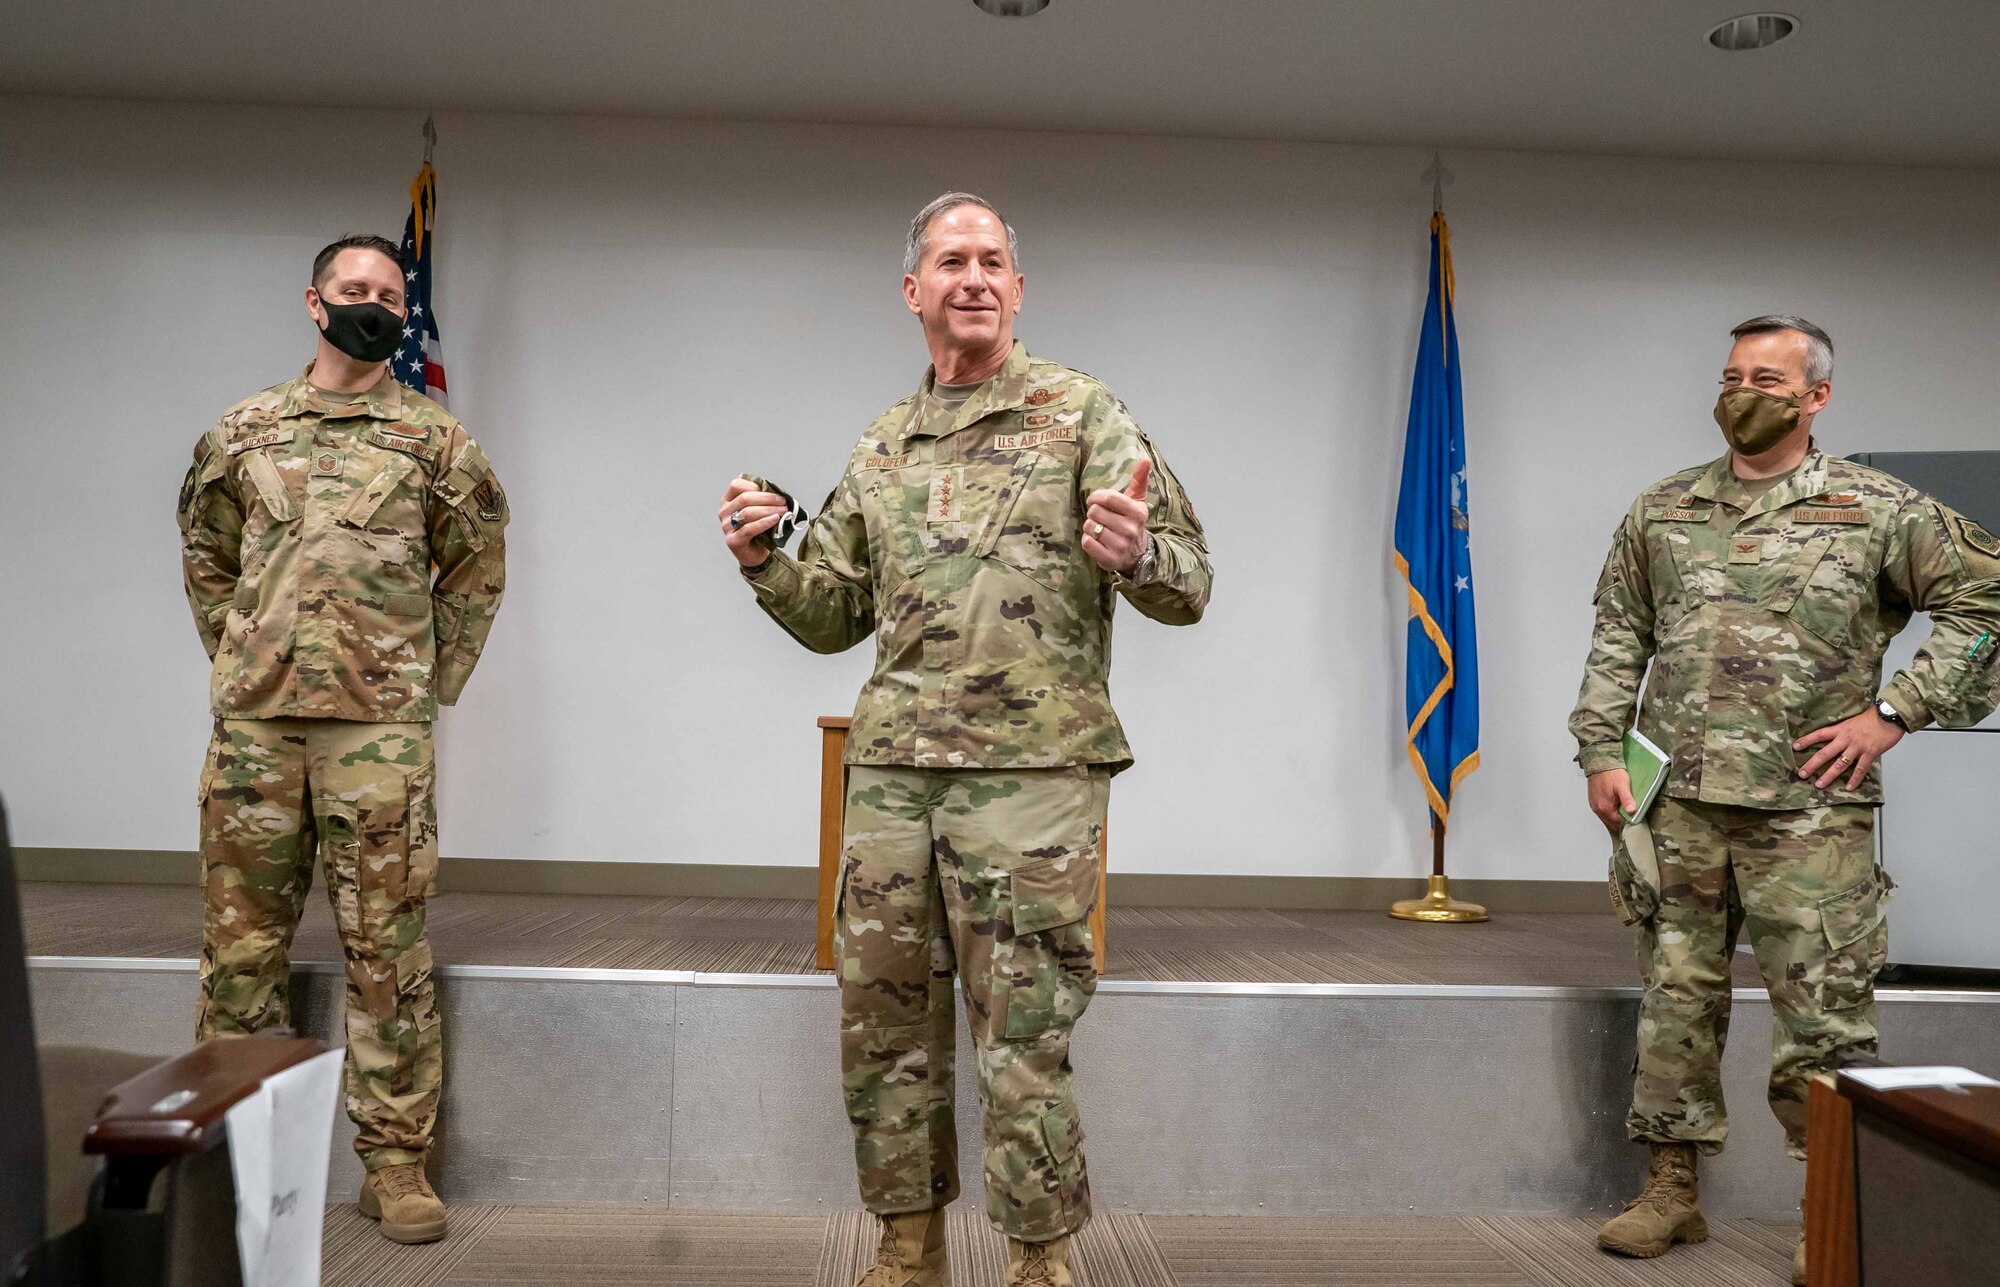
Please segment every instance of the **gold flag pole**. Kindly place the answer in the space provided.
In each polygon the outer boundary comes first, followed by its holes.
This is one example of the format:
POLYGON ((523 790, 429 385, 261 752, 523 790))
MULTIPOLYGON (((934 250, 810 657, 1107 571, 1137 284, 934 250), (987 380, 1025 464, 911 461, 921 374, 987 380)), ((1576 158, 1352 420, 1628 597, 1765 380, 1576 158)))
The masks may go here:
POLYGON ((1388 914, 1397 919, 1435 923, 1474 923, 1487 921, 1489 916, 1486 908, 1478 904, 1456 900, 1450 896, 1448 878, 1445 872, 1444 843, 1445 828, 1442 820, 1432 816, 1433 871, 1428 881, 1426 894, 1423 898, 1396 901, 1388 914))

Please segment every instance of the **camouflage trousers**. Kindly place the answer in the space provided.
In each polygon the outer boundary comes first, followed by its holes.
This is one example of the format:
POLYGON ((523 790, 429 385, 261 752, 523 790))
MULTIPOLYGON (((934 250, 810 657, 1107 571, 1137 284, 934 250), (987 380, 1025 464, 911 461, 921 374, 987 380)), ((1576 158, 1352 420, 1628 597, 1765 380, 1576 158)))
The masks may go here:
POLYGON ((1102 825, 1110 786, 1107 769, 1081 766, 1020 771, 930 770, 857 766, 850 768, 837 920, 843 1081, 862 1195, 868 1209, 884 1215, 945 1206, 960 1191, 954 1107, 954 971, 961 983, 976 1052, 987 1215, 1004 1234, 1028 1242, 1048 1241, 1082 1228, 1091 1211, 1081 1126, 1071 1088, 1070 1035, 1096 988, 1092 935, 1086 919, 1099 890, 1102 825))
POLYGON ((347 1111, 359 1128, 356 1147, 368 1169, 421 1160, 431 1141, 441 1086, 442 1046, 424 918, 437 863, 432 726, 319 719, 219 719, 202 775, 200 797, 205 920, 196 1040, 290 1027, 289 948, 312 881, 315 853, 325 861, 326 886, 345 956, 347 1048, 344 1085, 347 1111))
POLYGON ((1628 918, 1637 922, 1643 981, 1634 1094, 1626 1125, 1634 1141, 1693 1142, 1707 1155, 1720 1151, 1728 1130, 1720 1069, 1731 1013, 1731 967, 1739 934, 1746 931, 1776 1016, 1767 1100, 1785 1131, 1790 1155, 1805 1158, 1807 1082, 1813 1074, 1878 1050, 1873 981, 1887 959, 1885 908, 1891 884, 1876 863, 1873 840, 1876 811, 1865 804, 1776 811, 1716 805, 1661 796, 1648 816, 1662 874, 1657 893, 1635 880, 1621 845, 1614 858, 1614 873, 1628 918))

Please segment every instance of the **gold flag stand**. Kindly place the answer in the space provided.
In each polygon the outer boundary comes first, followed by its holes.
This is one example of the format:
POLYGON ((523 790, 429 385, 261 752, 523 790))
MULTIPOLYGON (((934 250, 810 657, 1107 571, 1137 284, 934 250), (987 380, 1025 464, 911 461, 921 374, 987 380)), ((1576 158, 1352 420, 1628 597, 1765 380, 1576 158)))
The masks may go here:
POLYGON ((1388 914, 1397 919, 1435 923, 1474 923, 1487 921, 1489 916, 1486 908, 1478 904, 1456 900, 1450 896, 1448 877, 1445 873, 1443 824, 1433 818, 1433 872, 1428 880, 1426 894, 1423 898, 1396 901, 1388 914))

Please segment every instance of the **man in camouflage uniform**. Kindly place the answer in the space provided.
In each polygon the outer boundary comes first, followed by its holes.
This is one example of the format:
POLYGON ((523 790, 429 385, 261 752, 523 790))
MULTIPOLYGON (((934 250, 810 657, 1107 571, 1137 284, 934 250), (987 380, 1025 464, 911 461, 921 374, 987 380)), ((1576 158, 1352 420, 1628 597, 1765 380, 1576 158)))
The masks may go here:
POLYGON ((1647 819, 1660 873, 1654 886, 1621 840, 1614 855, 1613 890, 1627 923, 1637 926, 1644 985, 1629 1136, 1652 1145, 1652 1176, 1643 1193, 1599 1234, 1605 1250, 1648 1257, 1706 1237, 1694 1176, 1695 1155, 1720 1151, 1727 1131, 1719 1068, 1729 1020, 1731 960, 1739 931, 1747 931, 1777 1017, 1769 1098, 1795 1158, 1804 1158, 1807 1079, 1878 1048, 1872 985, 1887 956, 1884 908, 1891 884, 1874 859, 1874 810, 1883 800, 1877 759, 1912 728, 1976 724, 2000 701, 2000 542, 1976 523, 1892 477, 1822 453, 1811 438, 1811 422, 1831 397, 1832 342, 1809 321, 1770 315, 1736 327, 1715 416, 1732 448, 1717 461, 1670 476, 1641 493, 1617 531, 1596 592, 1595 630, 1579 701, 1569 721, 1589 783, 1589 806, 1616 836, 1632 800, 1620 743, 1632 721, 1672 758, 1663 790, 1647 819), (1909 668, 1881 684, 1884 649, 1918 610, 1932 615, 1932 634, 1909 668))
POLYGON ((1008 1284, 1069 1285, 1068 1241, 1091 1214, 1081 1126, 1070 1087, 1069 1038, 1096 987, 1089 913, 1099 890, 1101 832, 1111 775, 1132 762, 1106 688, 1115 595, 1159 622, 1189 625, 1202 615, 1212 579, 1201 529, 1177 481, 1122 405, 1096 379, 1030 355, 1011 335, 1023 288, 1013 232, 983 200, 947 193, 917 215, 905 249, 905 303, 922 320, 933 363, 920 388, 869 426, 794 560, 763 537, 786 513, 786 498, 761 480, 739 478, 727 488, 717 519, 763 610, 809 649, 832 654, 874 637, 878 658, 853 715, 838 917, 844 1087, 864 1203, 886 1220, 880 1252, 862 1287, 937 1287, 946 1282, 943 1209, 959 1192, 953 1104, 953 972, 959 973, 978 1056, 988 1217, 1009 1237, 1008 1284))
POLYGON ((398 247, 379 237, 344 237, 316 259, 306 307, 321 331, 316 357, 302 375, 234 406, 199 442, 179 500, 186 592, 212 665, 211 698, 216 725, 199 787, 206 913, 197 1040, 289 1027, 288 950, 319 854, 347 962, 346 1109, 360 1128, 356 1146, 369 1172, 359 1204, 394 1241, 425 1242, 444 1236, 446 1215, 423 1175, 439 1097, 442 1053, 424 914, 438 864, 432 724, 439 705, 455 703, 477 661, 503 592, 506 501, 481 450, 444 408, 398 384, 385 369, 406 314, 398 247))

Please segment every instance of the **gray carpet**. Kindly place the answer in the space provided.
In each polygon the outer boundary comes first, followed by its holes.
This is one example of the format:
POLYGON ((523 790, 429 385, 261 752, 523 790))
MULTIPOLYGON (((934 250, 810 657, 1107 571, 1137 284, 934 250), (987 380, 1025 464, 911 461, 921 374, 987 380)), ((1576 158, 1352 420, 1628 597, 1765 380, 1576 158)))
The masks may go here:
MULTIPOLYGON (((1595 1250, 1593 1220, 1514 1218, 1350 1220, 1178 1217, 1102 1214, 1078 1237, 1071 1261, 1080 1287, 1620 1287, 1785 1287, 1797 1227, 1744 1221, 1713 1222, 1711 1241, 1650 1261, 1623 1260, 1595 1250)), ((453 1206, 453 1234, 439 1245, 401 1248, 387 1242, 351 1207, 330 1208, 326 1221, 325 1287, 475 1287, 581 1287, 638 1283, 691 1287, 851 1287, 873 1254, 880 1224, 858 1209, 827 1216, 748 1215, 625 1207, 453 1206)), ((1004 1245, 976 1210, 952 1210, 948 1227, 954 1287, 1003 1287, 1004 1245)))

